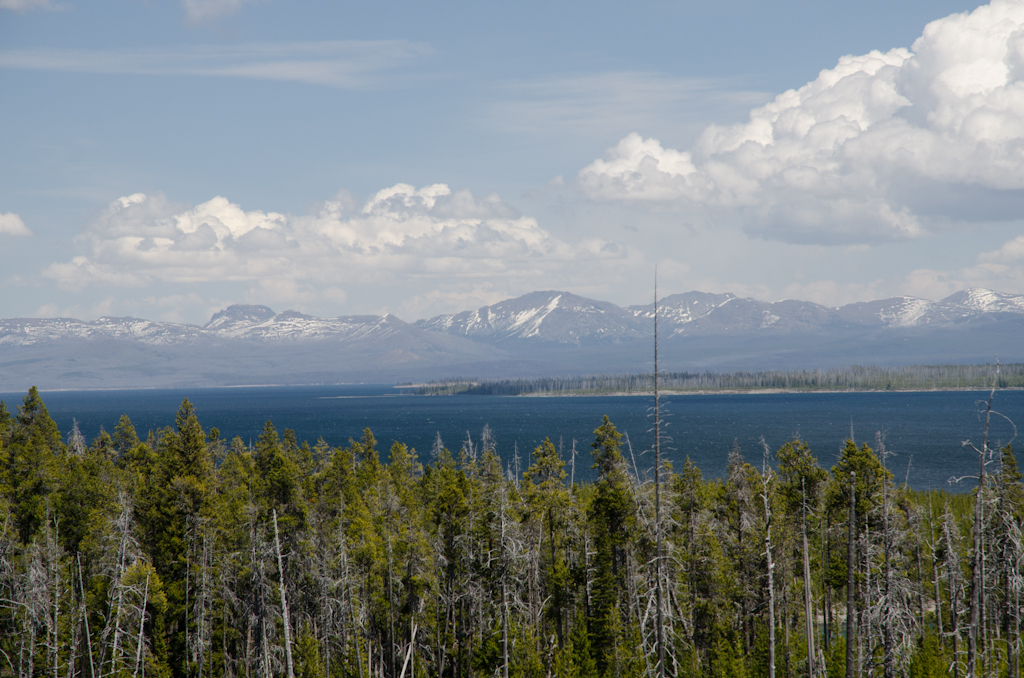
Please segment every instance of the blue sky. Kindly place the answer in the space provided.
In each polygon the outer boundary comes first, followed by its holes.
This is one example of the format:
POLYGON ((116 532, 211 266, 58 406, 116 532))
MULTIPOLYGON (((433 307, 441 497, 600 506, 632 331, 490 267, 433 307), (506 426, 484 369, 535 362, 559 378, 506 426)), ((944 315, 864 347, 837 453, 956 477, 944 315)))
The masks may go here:
POLYGON ((229 303, 259 303, 321 315, 392 312, 407 320, 474 307, 537 289, 562 289, 623 304, 647 302, 655 263, 665 292, 726 291, 771 300, 796 297, 832 305, 903 294, 935 299, 971 285, 1024 294, 1024 3, 762 1, 601 3, 348 3, 259 0, 0 0, 0 276, 2 317, 126 315, 201 323, 229 303))

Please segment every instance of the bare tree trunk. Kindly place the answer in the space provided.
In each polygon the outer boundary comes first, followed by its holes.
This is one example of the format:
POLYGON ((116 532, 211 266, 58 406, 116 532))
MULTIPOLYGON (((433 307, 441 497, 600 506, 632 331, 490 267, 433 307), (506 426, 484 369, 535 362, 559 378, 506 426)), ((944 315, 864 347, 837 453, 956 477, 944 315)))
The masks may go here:
POLYGON ((1016 678, 1015 667, 1015 650, 1012 633, 1011 618, 1015 613, 1013 606, 1013 597, 1011 589, 1011 577, 1010 568, 1016 564, 1008 552, 1009 544, 1004 548, 1003 557, 1004 566, 1006 570, 1004 576, 1004 626, 1007 655, 1007 678, 1016 678))
POLYGON ((768 678, 775 678, 775 609, 776 605, 774 581, 774 565, 772 557, 772 542, 771 538, 772 514, 769 497, 769 487, 772 477, 771 471, 768 465, 768 449, 765 443, 762 470, 762 496, 766 520, 764 542, 767 565, 769 606, 768 678))
MULTIPOLYGON (((656 640, 658 648, 658 674, 660 678, 665 678, 666 673, 663 630, 664 621, 663 606, 662 573, 662 548, 660 502, 661 456, 659 378, 657 323, 658 319, 657 290, 657 276, 655 271, 654 306, 654 402, 655 434, 655 522, 656 544, 655 564, 657 616, 656 623, 656 640)), ((769 578, 771 568, 769 564, 769 578)))
POLYGON ((959 612, 957 602, 957 592, 955 586, 955 571, 951 560, 954 555, 952 539, 948 523, 944 528, 947 547, 947 571, 949 582, 951 628, 953 651, 953 678, 959 678, 959 612))
POLYGON ((803 558, 804 590, 805 615, 808 673, 809 678, 815 678, 815 647, 814 620, 812 598, 812 588, 806 520, 806 493, 804 479, 801 477, 802 487, 802 506, 801 523, 803 558))
MULTIPOLYGON (((831 588, 828 583, 827 578, 824 573, 821 577, 823 608, 823 645, 824 653, 827 654, 830 648, 830 642, 832 607, 831 588)), ((826 510, 820 522, 822 565, 821 569, 823 574, 830 559, 830 543, 827 536, 828 515, 826 510)))
MULTIPOLYGON (((998 379, 998 363, 997 363, 996 374, 987 404, 984 433, 981 449, 972 446, 979 455, 979 468, 978 483, 975 498, 973 536, 974 540, 974 549, 972 555, 972 567, 971 598, 969 618, 967 676, 976 676, 978 671, 978 638, 979 624, 985 624, 984 611, 985 607, 984 584, 983 521, 984 514, 983 509, 985 481, 985 469, 988 453, 987 446, 993 398, 998 379)), ((982 627, 982 654, 984 654, 985 631, 982 627)))
POLYGON ((51 556, 53 571, 53 583, 54 587, 53 596, 53 629, 52 666, 53 678, 59 678, 59 615, 60 593, 59 548, 59 524, 55 518, 54 523, 53 543, 51 556))
POLYGON ((882 459, 883 476, 882 481, 883 503, 883 588, 886 607, 882 614, 883 656, 883 668, 884 678, 895 678, 895 663, 892 632, 892 588, 891 555, 890 551, 892 538, 889 527, 888 487, 885 461, 887 454, 879 435, 879 452, 882 459))
POLYGON ((91 636, 88 618, 88 608, 85 603, 86 599, 80 558, 76 553, 76 561, 78 569, 80 589, 83 601, 83 615, 85 628, 86 644, 86 648, 89 658, 90 674, 90 678, 95 678, 95 673, 93 661, 93 654, 91 642, 91 636))
POLYGON ((387 532, 387 556, 388 590, 388 669, 391 676, 395 675, 395 658, 394 654, 395 644, 394 607, 393 578, 393 555, 391 539, 390 520, 386 526, 387 532))
POLYGON ((144 593, 139 625, 139 631, 137 649, 135 667, 133 673, 133 678, 138 675, 139 669, 143 666, 144 656, 144 633, 146 613, 146 607, 148 603, 148 591, 150 575, 147 571, 147 576, 144 593))
POLYGON ((501 564, 502 572, 501 581, 502 611, 502 678, 509 678, 508 618, 507 574, 508 562, 506 556, 505 530, 506 526, 505 503, 505 481, 501 478, 500 511, 501 564))
POLYGON ((918 585, 918 596, 919 620, 922 639, 925 631, 925 608, 924 597, 925 585, 923 579, 923 574, 921 550, 920 537, 916 549, 916 553, 918 585))
POLYGON ((933 512, 930 496, 929 498, 929 518, 928 522, 930 537, 930 543, 933 573, 933 589, 937 632, 940 644, 944 631, 942 616, 941 594, 938 562, 935 556, 935 536, 933 522, 933 512))
POLYGON ((856 581, 855 577, 856 565, 856 518, 855 503, 856 499, 855 490, 855 472, 850 472, 850 500, 848 526, 849 535, 848 540, 847 566, 848 570, 847 585, 846 640, 846 678, 853 678, 856 674, 856 663, 855 654, 857 634, 855 597, 856 591, 856 581))
POLYGON ((294 671, 291 644, 289 610, 286 597, 286 591, 282 556, 280 546, 276 508, 273 511, 273 518, 275 534, 275 546, 279 572, 280 586, 280 596, 282 608, 283 628, 285 646, 286 666, 286 672, 287 678, 294 678, 294 671))

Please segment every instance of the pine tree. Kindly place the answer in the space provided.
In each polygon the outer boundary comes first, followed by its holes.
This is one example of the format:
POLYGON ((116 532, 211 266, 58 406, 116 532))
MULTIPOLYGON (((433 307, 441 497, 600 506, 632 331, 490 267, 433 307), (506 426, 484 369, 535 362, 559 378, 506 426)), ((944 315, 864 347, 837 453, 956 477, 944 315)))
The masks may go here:
POLYGON ((14 524, 23 544, 29 543, 47 521, 48 506, 51 494, 56 489, 61 463, 65 450, 60 431, 48 412, 36 387, 32 387, 25 398, 11 429, 7 440, 8 473, 14 524))
POLYGON ((596 440, 592 443, 594 464, 599 473, 588 519, 594 539, 595 550, 594 601, 591 623, 598 668, 602 674, 619 668, 617 652, 621 632, 623 596, 626 582, 626 543, 633 525, 635 506, 630 491, 625 461, 621 454, 622 436, 605 415, 602 424, 594 431, 596 440))

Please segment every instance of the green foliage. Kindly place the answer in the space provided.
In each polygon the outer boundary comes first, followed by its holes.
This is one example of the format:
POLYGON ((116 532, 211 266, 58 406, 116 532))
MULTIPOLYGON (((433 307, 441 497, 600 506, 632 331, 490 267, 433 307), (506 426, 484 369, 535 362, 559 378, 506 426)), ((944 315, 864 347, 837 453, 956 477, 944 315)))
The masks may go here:
MULTIPOLYGON (((510 479, 489 428, 475 441, 468 435, 456 457, 439 440, 426 463, 407 445, 394 441, 383 460, 372 430, 334 450, 321 440, 312 446, 268 421, 253 445, 206 434, 191 403, 183 400, 172 427, 153 431, 142 442, 128 417, 87 445, 72 431, 67 447, 34 388, 14 416, 0 406, 0 676, 137 676, 164 678, 284 678, 284 589, 295 674, 299 678, 397 676, 476 678, 493 675, 628 678, 651 675, 656 655, 653 485, 631 474, 622 454, 623 435, 604 416, 591 445, 596 481, 567 487, 565 461, 549 438, 535 448, 523 476, 510 479)), ((1020 524, 1024 517, 1024 480, 1010 446, 998 451, 983 492, 985 524, 973 525, 974 495, 896 489, 872 447, 848 442, 830 474, 821 468, 805 442, 793 439, 776 452, 775 480, 769 481, 734 448, 724 478, 707 480, 689 458, 662 485, 664 626, 669 675, 759 678, 768 676, 768 602, 765 501, 771 509, 776 610, 776 676, 807 674, 803 586, 811 585, 819 647, 823 601, 833 601, 831 640, 820 676, 843 677, 845 644, 839 619, 845 598, 849 471, 856 471, 858 609, 877 613, 884 568, 910 594, 891 606, 912 642, 897 674, 917 678, 945 675, 952 659, 948 612, 957 602, 963 659, 974 529, 984 530, 986 608, 1002 634, 981 647, 983 652, 1003 652, 1020 609, 1020 524), (804 583, 801 534, 807 529, 811 579, 804 583), (928 627, 920 629, 916 609, 916 591, 924 592, 928 627), (945 617, 943 636, 934 630, 935 609, 945 617), (955 531, 948 547, 941 529, 955 531)), ((880 660, 879 625, 869 643, 880 660)), ((999 671, 1006 667, 998 656, 987 659, 999 671)))

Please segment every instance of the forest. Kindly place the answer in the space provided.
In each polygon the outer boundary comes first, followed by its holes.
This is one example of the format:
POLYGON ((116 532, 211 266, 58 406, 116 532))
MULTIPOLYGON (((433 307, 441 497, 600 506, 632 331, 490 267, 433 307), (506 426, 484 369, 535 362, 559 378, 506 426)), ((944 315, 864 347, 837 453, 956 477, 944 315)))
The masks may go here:
MULTIPOLYGON (((659 388, 667 392, 761 391, 770 390, 805 391, 986 389, 990 386, 996 365, 914 365, 894 367, 868 366, 853 366, 827 369, 726 372, 659 372, 659 388)), ((650 393, 654 387, 652 373, 638 374, 548 377, 530 379, 474 380, 457 378, 407 387, 422 395, 566 395, 624 393, 650 393)), ((998 366, 997 387, 1002 388, 1024 388, 1024 364, 1012 363, 998 366)))
POLYGON ((883 437, 847 443, 835 466, 825 470, 805 443, 794 439, 777 450, 731 450, 726 477, 710 480, 688 461, 673 469, 656 450, 633 451, 608 417, 596 422, 589 450, 564 450, 547 440, 522 460, 502 450, 489 427, 448 449, 441 439, 422 453, 398 442, 383 450, 370 430, 341 448, 303 441, 268 422, 252 446, 200 425, 200 413, 185 399, 170 427, 141 434, 124 415, 115 429, 87 442, 76 427, 62 435, 34 387, 13 412, 0 403, 0 675, 21 678, 314 678, 688 676, 791 678, 1019 676, 1024 559, 1022 478, 1009 443, 989 440, 986 428, 966 432, 965 454, 976 456, 978 475, 951 491, 920 492, 894 482, 883 437), (575 482, 576 465, 596 468, 595 482, 575 482))

